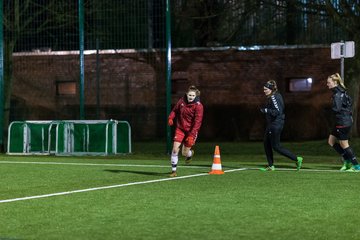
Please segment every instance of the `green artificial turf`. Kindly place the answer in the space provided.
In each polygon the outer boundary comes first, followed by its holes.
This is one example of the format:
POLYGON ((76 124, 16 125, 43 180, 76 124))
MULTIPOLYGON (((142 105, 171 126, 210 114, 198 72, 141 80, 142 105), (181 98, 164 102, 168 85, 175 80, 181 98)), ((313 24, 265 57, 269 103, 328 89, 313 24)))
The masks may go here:
MULTIPOLYGON (((1 239, 191 239, 359 239, 360 231, 357 227, 359 212, 357 204, 359 196, 358 184, 360 179, 360 173, 345 173, 337 171, 341 166, 339 158, 332 149, 327 146, 325 140, 300 143, 284 143, 285 146, 304 157, 303 169, 299 172, 295 171, 295 163, 275 154, 275 165, 277 170, 273 172, 262 172, 256 169, 266 164, 261 142, 237 143, 197 143, 193 163, 189 166, 185 166, 181 157, 178 172, 179 178, 169 178, 169 156, 165 154, 165 145, 161 143, 134 143, 133 148, 134 153, 129 155, 98 157, 13 156, 0 155, 0 238, 1 239), (221 175, 207 175, 211 168, 215 144, 220 146, 222 166, 224 171, 235 170, 221 175), (32 196, 43 196, 39 198, 25 199, 32 196), (84 189, 84 192, 68 192, 84 189), (9 198, 11 202, 1 202, 9 198), (105 185, 113 187, 104 189, 105 185)), ((356 139, 351 143, 356 152, 360 141, 356 139)))

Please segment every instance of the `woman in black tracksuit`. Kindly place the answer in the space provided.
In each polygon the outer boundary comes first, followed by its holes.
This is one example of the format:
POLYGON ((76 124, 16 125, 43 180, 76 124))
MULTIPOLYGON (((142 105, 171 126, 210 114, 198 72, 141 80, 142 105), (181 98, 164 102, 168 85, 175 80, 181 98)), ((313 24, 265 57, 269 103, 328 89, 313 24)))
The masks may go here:
POLYGON ((297 170, 300 170, 302 163, 303 158, 295 156, 294 154, 287 149, 281 146, 280 141, 280 137, 283 129, 285 117, 284 110, 284 103, 283 99, 281 95, 278 91, 276 82, 274 80, 270 80, 264 84, 264 92, 267 98, 266 106, 260 109, 261 112, 265 114, 266 122, 266 127, 264 139, 264 147, 268 164, 267 168, 261 168, 261 170, 266 171, 275 171, 273 156, 273 150, 286 157, 296 162, 297 170))
POLYGON ((336 152, 340 154, 344 160, 344 164, 340 170, 341 171, 345 171, 360 172, 360 166, 357 161, 355 154, 353 150, 349 144, 349 137, 353 121, 352 116, 352 103, 351 99, 346 92, 346 88, 342 79, 338 73, 331 75, 327 78, 327 84, 328 88, 332 90, 333 94, 332 101, 332 109, 334 116, 335 120, 335 124, 328 139, 328 144, 334 148, 336 152))

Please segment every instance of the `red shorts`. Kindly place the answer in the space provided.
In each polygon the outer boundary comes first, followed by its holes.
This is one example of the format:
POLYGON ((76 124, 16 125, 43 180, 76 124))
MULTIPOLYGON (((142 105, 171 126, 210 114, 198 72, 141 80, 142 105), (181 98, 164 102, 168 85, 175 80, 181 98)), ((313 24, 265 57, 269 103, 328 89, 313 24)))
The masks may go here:
MULTIPOLYGON (((182 143, 184 140, 185 139, 189 136, 189 133, 188 132, 184 132, 184 131, 178 128, 176 128, 175 133, 173 140, 175 142, 177 142, 182 143)), ((184 143, 184 146, 189 148, 193 146, 194 145, 195 145, 196 140, 196 136, 194 139, 194 143, 193 145, 189 145, 186 140, 184 143)))

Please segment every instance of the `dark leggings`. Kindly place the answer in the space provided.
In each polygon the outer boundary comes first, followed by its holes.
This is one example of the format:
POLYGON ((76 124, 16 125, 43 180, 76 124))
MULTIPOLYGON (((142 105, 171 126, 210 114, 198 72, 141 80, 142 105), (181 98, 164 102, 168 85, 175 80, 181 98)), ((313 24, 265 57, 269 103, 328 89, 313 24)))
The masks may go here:
POLYGON ((294 161, 297 161, 297 157, 291 152, 287 149, 281 146, 280 142, 280 138, 282 130, 282 127, 271 127, 266 129, 264 139, 264 147, 268 164, 269 166, 273 166, 274 161, 273 158, 273 150, 286 157, 294 161))

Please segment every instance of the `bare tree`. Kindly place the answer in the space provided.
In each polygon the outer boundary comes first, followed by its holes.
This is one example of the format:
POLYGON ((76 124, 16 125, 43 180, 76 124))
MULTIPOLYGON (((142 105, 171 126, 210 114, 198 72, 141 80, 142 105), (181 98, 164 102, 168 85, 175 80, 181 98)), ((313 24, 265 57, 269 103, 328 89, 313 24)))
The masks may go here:
MULTIPOLYGON (((13 1, 4 1, 4 19, 3 23, 4 29, 4 107, 5 111, 3 116, 4 122, 4 136, 6 139, 6 133, 9 122, 10 103, 13 79, 13 53, 17 48, 20 41, 26 41, 31 42, 36 36, 41 34, 43 36, 50 35, 60 29, 70 30, 76 28, 77 26, 71 25, 77 17, 77 5, 65 0, 52 0, 48 1, 32 0, 15 0, 13 1)), ((43 46, 39 46, 33 45, 33 47, 45 47, 43 46)), ((0 146, 2 150, 4 146, 0 146)))

